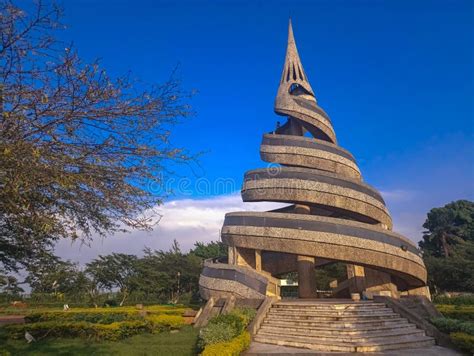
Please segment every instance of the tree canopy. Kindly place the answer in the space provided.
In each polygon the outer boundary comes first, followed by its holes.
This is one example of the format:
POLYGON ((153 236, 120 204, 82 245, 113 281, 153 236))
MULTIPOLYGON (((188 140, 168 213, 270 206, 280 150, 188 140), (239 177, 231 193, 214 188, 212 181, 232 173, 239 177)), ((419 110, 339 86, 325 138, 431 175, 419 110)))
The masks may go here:
MULTIPOLYGON (((117 304, 123 305, 131 299, 140 303, 144 301, 167 302, 197 301, 199 297, 199 288, 198 283, 204 259, 221 257, 220 253, 216 248, 221 242, 196 243, 202 251, 207 251, 205 256, 199 256, 192 250, 187 253, 182 251, 177 241, 174 241, 172 246, 167 250, 153 250, 145 247, 142 256, 119 253, 114 253, 99 256, 82 267, 77 264, 62 260, 58 257, 46 254, 28 267, 24 283, 30 286, 32 296, 37 300, 68 302, 74 301, 97 306, 104 301, 104 296, 109 297, 117 304), (212 255, 211 251, 217 252, 212 255)), ((18 298, 18 294, 23 292, 16 278, 12 276, 5 276, 0 274, 0 297, 18 298)))
POLYGON ((183 91, 174 74, 162 84, 148 86, 132 78, 130 74, 123 76, 111 76, 103 69, 98 61, 84 62, 74 47, 57 40, 57 32, 65 28, 60 22, 62 13, 59 7, 38 2, 36 8, 24 10, 7 0, 0 1, 0 270, 14 270, 51 249, 57 239, 65 238, 89 240, 93 234, 102 236, 129 228, 149 229, 158 219, 153 207, 162 202, 164 194, 150 188, 151 182, 157 187, 172 173, 169 168, 169 162, 187 162, 190 158, 184 149, 173 146, 170 140, 170 132, 175 124, 192 113, 187 101, 189 95, 183 91))
POLYGON ((207 243, 199 242, 195 242, 194 247, 190 252, 203 259, 223 257, 228 255, 228 247, 219 241, 212 242, 205 244, 207 243))
POLYGON ((474 292, 474 202, 464 200, 460 200, 448 204, 443 207, 431 209, 423 226, 426 230, 419 245, 423 253, 424 259, 428 272, 429 284, 434 291, 453 291, 474 292))
POLYGON ((438 257, 442 256, 449 257, 453 247, 459 243, 465 241, 474 242, 474 203, 466 200, 460 200, 439 208, 434 208, 428 213, 427 218, 423 226, 426 230, 423 236, 423 240, 420 243, 420 247, 427 253, 433 256, 438 257))

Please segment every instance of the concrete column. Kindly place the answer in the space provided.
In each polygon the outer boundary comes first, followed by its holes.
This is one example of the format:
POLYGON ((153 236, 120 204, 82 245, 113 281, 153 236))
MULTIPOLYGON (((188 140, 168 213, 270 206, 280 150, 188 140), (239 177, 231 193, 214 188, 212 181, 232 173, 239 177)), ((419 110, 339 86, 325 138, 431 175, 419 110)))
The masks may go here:
POLYGON ((297 256, 298 278, 298 294, 299 298, 316 298, 316 290, 315 267, 315 258, 310 256, 304 256, 301 255, 297 256))
POLYGON ((349 293, 361 293, 366 290, 365 275, 365 270, 363 266, 360 266, 351 264, 347 264, 346 266, 348 281, 349 289, 349 293))
POLYGON ((261 254, 261 250, 255 250, 255 268, 257 271, 261 271, 262 269, 261 254))
POLYGON ((236 265, 237 264, 236 257, 236 248, 233 246, 229 246, 228 249, 228 264, 232 265, 236 265))
MULTIPOLYGON (((315 267, 315 258, 310 256, 298 255, 297 258, 298 282, 298 294, 299 298, 317 298, 316 290, 315 267)), ((306 205, 296 204, 294 208, 294 212, 298 214, 310 214, 311 211, 310 207, 306 205)))
POLYGON ((366 293, 369 298, 371 298, 375 295, 389 295, 394 298, 399 298, 399 294, 396 284, 392 283, 390 274, 380 271, 369 268, 365 268, 365 279, 366 293))
POLYGON ((253 249, 244 248, 240 247, 236 247, 235 254, 236 252, 236 264, 239 265, 248 267, 253 268, 255 268, 255 253, 253 249))
POLYGON ((407 293, 410 296, 423 296, 427 298, 431 301, 431 295, 428 286, 425 286, 421 287, 408 290, 407 293))

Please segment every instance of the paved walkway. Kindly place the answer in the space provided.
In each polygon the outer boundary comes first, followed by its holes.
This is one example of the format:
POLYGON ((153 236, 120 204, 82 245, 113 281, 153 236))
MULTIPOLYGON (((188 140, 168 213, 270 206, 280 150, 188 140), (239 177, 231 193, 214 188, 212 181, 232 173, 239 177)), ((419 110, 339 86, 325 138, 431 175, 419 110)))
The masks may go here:
MULTIPOLYGON (((252 342, 249 349, 243 354, 247 356, 252 356, 273 354, 284 355, 296 355, 300 356, 304 355, 333 356, 354 356, 356 353, 322 352, 318 352, 306 349, 296 348, 252 342)), ((381 353, 374 352, 366 353, 372 356, 412 356, 457 356, 462 355, 456 351, 438 346, 433 346, 428 348, 424 348, 401 350, 386 351, 381 353)))
POLYGON ((16 324, 23 323, 25 322, 24 317, 23 315, 3 315, 5 316, 0 316, 0 326, 10 324, 16 324))

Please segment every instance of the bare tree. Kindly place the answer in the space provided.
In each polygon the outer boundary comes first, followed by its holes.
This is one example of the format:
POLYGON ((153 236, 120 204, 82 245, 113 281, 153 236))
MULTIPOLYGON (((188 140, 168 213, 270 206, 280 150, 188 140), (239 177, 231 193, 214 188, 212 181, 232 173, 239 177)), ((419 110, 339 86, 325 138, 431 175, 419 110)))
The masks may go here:
POLYGON ((169 140, 170 130, 180 119, 190 115, 191 111, 186 102, 189 95, 182 90, 174 75, 162 85, 146 87, 141 83, 130 79, 129 75, 112 78, 102 69, 99 62, 83 63, 75 49, 57 40, 55 34, 64 27, 60 23, 61 9, 54 5, 36 4, 34 11, 28 12, 22 10, 9 1, 0 1, 0 260, 0 267, 11 269, 38 253, 43 253, 56 239, 67 238, 89 240, 93 234, 104 235, 128 228, 148 229, 153 221, 147 212, 162 201, 164 193, 156 194, 148 189, 150 180, 161 183, 170 173, 169 162, 186 162, 191 158, 184 150, 173 146, 169 140))

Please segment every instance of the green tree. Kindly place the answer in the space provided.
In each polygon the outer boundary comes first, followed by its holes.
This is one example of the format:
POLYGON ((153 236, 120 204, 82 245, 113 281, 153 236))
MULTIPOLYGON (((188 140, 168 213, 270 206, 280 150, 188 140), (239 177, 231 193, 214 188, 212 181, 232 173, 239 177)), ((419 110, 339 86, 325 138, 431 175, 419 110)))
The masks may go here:
POLYGON ((464 200, 460 200, 446 205, 444 207, 431 209, 423 226, 428 231, 425 231, 423 238, 419 245, 423 252, 436 257, 449 257, 453 246, 463 241, 469 241, 474 242, 474 202, 464 200))
POLYGON ((0 275, 0 294, 11 296, 19 296, 20 294, 24 292, 24 291, 19 285, 19 283, 16 277, 12 276, 2 275, 0 275))
POLYGON ((436 257, 428 254, 423 258, 428 271, 428 283, 432 290, 436 292, 445 291, 468 292, 474 293, 474 243, 469 241, 463 241, 452 247, 449 257, 436 257))
POLYGON ((128 297, 136 288, 137 268, 138 260, 137 256, 119 253, 113 253, 112 255, 100 256, 86 265, 86 273, 95 284, 97 286, 110 290, 117 288, 120 292, 122 296, 120 303, 121 307, 128 297))
POLYGON ((179 120, 192 114, 187 102, 188 94, 183 92, 174 75, 161 85, 149 86, 132 79, 130 75, 110 77, 97 60, 88 64, 82 61, 74 48, 56 39, 60 30, 64 28, 60 23, 61 9, 38 2, 36 7, 30 11, 20 8, 7 0, 0 1, 0 270, 14 270, 30 262, 52 247, 55 241, 62 238, 89 240, 94 234, 104 236, 117 231, 137 228, 148 229, 156 222, 154 207, 161 202, 166 192, 160 192, 161 185, 171 173, 167 168, 170 163, 189 161, 189 157, 184 150, 173 146, 169 138, 172 128, 179 120))
POLYGON ((154 293, 159 293, 161 297, 167 298, 170 302, 177 302, 180 296, 184 293, 197 293, 199 276, 202 268, 202 259, 191 253, 186 254, 182 252, 176 240, 168 251, 144 249, 145 254, 140 263, 141 268, 139 278, 141 285, 140 289, 148 294, 154 293))
POLYGON ((329 284, 334 280, 342 281, 347 278, 347 273, 346 264, 337 262, 320 267, 316 268, 315 273, 316 283, 317 289, 322 290, 330 290, 329 284))
POLYGON ((423 226, 427 230, 419 244, 423 254, 423 258, 428 271, 428 282, 430 287, 434 292, 447 291, 474 292, 474 203, 466 200, 459 200, 446 205, 440 208, 434 208, 428 213, 426 221, 423 226))
POLYGON ((78 292, 78 284, 77 282, 80 272, 77 265, 68 261, 64 261, 55 256, 46 255, 41 258, 36 260, 35 263, 29 266, 27 271, 28 273, 24 281, 30 285, 32 293, 59 294, 74 294, 78 292))
POLYGON ((228 255, 228 247, 220 241, 214 241, 207 243, 199 242, 195 242, 194 247, 190 252, 200 258, 205 259, 213 258, 224 257, 228 255))

